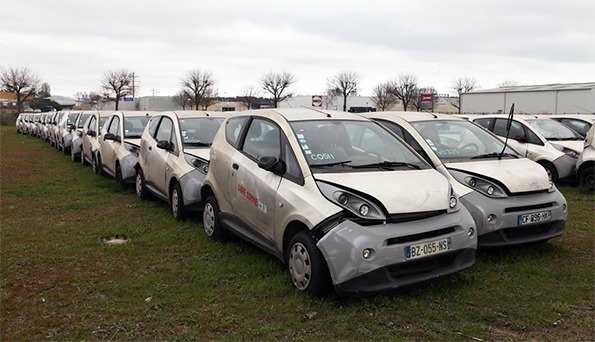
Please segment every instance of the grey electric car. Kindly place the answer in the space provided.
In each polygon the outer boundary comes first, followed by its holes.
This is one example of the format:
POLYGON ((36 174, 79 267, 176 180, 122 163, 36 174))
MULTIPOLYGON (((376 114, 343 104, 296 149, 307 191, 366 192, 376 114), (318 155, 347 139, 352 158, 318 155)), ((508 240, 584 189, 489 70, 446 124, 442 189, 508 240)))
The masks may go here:
POLYGON ((447 179, 431 167, 412 149, 379 124, 351 113, 324 111, 303 108, 247 111, 227 119, 212 143, 209 170, 201 194, 204 199, 203 226, 207 236, 216 238, 231 232, 257 245, 286 263, 292 283, 298 290, 318 295, 333 287, 339 292, 365 292, 392 289, 425 281, 463 270, 474 263, 477 241, 475 224, 470 214, 460 203, 447 179))
POLYGON ((210 149, 211 143, 221 124, 231 114, 222 112, 186 111, 160 113, 152 117, 141 138, 135 185, 137 195, 142 199, 148 191, 169 203, 173 216, 178 219, 184 216, 185 209, 200 202, 201 198, 200 191, 207 173, 210 149))

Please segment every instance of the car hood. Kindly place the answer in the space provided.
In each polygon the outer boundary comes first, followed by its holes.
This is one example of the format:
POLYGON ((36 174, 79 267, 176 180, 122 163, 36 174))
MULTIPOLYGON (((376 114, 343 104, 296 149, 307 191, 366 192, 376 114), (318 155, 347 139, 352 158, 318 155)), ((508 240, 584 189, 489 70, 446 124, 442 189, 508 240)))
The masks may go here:
POLYGON ((447 209, 450 189, 450 185, 445 177, 433 169, 412 170, 344 173, 317 173, 313 175, 315 179, 330 182, 346 188, 355 190, 373 197, 380 201, 390 214, 430 211, 447 209))
POLYGON ((520 158, 518 159, 487 160, 451 163, 445 163, 446 168, 493 179, 506 186, 510 193, 537 191, 548 189, 550 185, 548 176, 544 168, 540 165, 526 158, 520 158))
POLYGON ((552 145, 556 145, 568 148, 580 154, 582 151, 584 147, 584 141, 582 140, 572 140, 568 141, 551 141, 552 145))
POLYGON ((183 152, 188 153, 205 160, 208 161, 210 160, 210 148, 185 148, 183 152))
POLYGON ((140 146, 141 142, 141 140, 140 138, 136 139, 136 138, 133 139, 129 138, 125 138, 124 141, 128 143, 133 144, 137 146, 140 146))

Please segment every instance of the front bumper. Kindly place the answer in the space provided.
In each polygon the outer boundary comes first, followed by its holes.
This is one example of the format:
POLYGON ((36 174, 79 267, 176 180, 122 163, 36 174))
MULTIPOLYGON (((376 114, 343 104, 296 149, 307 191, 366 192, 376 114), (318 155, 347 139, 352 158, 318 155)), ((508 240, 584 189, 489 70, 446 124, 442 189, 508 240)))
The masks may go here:
POLYGON ((180 178, 179 181, 182 190, 184 206, 189 206, 197 203, 201 201, 201 195, 200 191, 204 182, 206 175, 198 170, 195 169, 180 178))
POLYGON ((471 238, 467 234, 469 228, 476 228, 471 216, 463 206, 456 212, 414 221, 364 226, 350 220, 344 220, 322 237, 317 244, 326 260, 333 283, 338 292, 371 292, 394 289, 460 271, 474 264, 477 239, 475 233, 471 238), (438 240, 448 239, 449 250, 442 253, 410 260, 406 259, 406 250, 410 245, 438 240), (372 257, 363 259, 362 250, 373 248, 372 257))
POLYGON ((564 154, 558 158, 553 161, 553 163, 556 168, 558 175, 558 179, 562 179, 576 175, 575 174, 575 169, 577 162, 577 158, 574 158, 566 154, 564 154))
POLYGON ((122 179, 126 182, 133 182, 136 175, 135 167, 138 162, 138 154, 134 153, 129 153, 120 159, 120 166, 122 175, 122 179))
POLYGON ((490 198, 475 191, 461 197, 461 201, 471 214, 478 229, 478 243, 480 247, 494 247, 521 244, 546 240, 562 235, 567 217, 567 204, 565 199, 557 189, 552 192, 544 192, 526 195, 512 196, 505 198, 490 198), (519 225, 518 216, 547 210, 551 212, 551 219, 545 223, 529 225, 519 225), (486 219, 490 214, 495 216, 491 222, 486 219))

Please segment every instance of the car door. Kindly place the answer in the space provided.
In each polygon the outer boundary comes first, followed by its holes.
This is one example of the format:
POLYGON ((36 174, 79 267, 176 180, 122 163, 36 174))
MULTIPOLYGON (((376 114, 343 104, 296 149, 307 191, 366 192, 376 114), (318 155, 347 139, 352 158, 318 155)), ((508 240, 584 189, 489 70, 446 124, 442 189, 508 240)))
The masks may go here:
POLYGON ((95 134, 95 138, 97 136, 96 127, 97 116, 93 114, 83 129, 82 142, 82 157, 84 158, 85 157, 90 158, 90 154, 92 149, 90 139, 94 138, 87 133, 92 130, 95 134))
POLYGON ((251 121, 243 140, 240 152, 233 155, 232 164, 233 171, 231 182, 235 190, 232 194, 232 207, 237 216, 266 239, 272 241, 274 237, 274 231, 273 227, 276 204, 277 191, 282 178, 272 172, 260 168, 257 163, 263 157, 270 157, 281 158, 281 131, 280 127, 268 119, 256 117, 251 121))
POLYGON ((172 143, 172 139, 174 132, 174 125, 172 119, 166 116, 163 116, 159 124, 155 135, 154 146, 148 146, 151 148, 148 161, 151 166, 147 172, 150 174, 150 179, 152 184, 158 191, 167 196, 169 192, 167 188, 166 175, 170 172, 170 167, 167 162, 171 152, 157 146, 161 141, 172 143))
MULTIPOLYGON (((102 144, 101 151, 102 163, 109 171, 114 172, 115 150, 117 142, 113 140, 106 140, 105 135, 101 137, 103 142, 102 144)), ((107 132, 112 134, 115 136, 119 136, 120 132, 120 119, 118 115, 114 115, 111 120, 108 127, 107 132)))
POLYGON ((153 157, 152 155, 156 150, 156 144, 155 135, 160 121, 162 117, 161 115, 156 115, 151 118, 148 123, 148 128, 143 132, 140 144, 139 163, 144 173, 145 181, 152 186, 151 175, 147 172, 152 165, 150 161, 153 157))

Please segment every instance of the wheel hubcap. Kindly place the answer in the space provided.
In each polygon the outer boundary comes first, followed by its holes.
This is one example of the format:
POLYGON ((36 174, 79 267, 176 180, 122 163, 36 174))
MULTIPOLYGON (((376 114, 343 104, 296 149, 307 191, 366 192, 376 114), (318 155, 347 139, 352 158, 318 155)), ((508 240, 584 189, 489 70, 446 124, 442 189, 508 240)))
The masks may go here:
POLYGON ((204 230, 207 235, 208 236, 212 236, 214 232, 215 226, 215 214, 213 206, 209 203, 208 202, 205 206, 203 213, 203 224, 204 230))
POLYGON ((289 258, 289 269, 293 284, 300 290, 303 290, 307 288, 311 279, 311 262, 309 254, 305 246, 301 242, 296 242, 291 248, 289 258))

